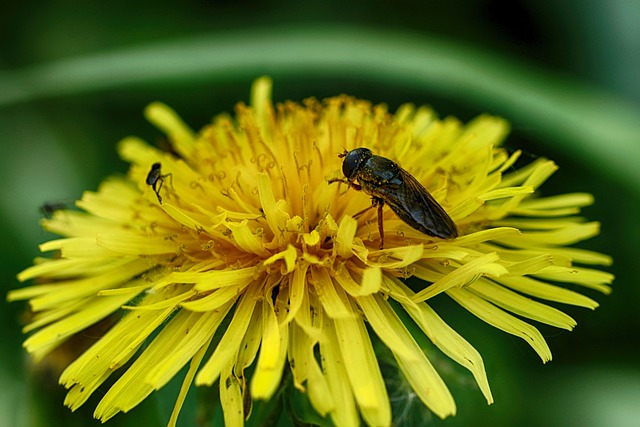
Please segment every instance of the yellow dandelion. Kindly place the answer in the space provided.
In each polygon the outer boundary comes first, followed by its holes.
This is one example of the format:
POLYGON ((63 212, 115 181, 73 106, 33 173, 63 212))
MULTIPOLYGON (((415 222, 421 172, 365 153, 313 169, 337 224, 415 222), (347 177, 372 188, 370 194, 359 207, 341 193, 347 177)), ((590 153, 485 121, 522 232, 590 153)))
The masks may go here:
POLYGON ((611 264, 608 256, 567 246, 598 234, 600 226, 576 215, 594 200, 583 192, 541 198, 535 191, 556 169, 554 162, 540 158, 519 169, 513 167, 520 153, 509 154, 499 145, 509 130, 504 120, 484 115, 465 125, 450 117, 440 121, 430 109, 404 105, 392 114, 385 107, 342 95, 322 102, 271 104, 271 81, 264 77, 254 82, 251 105, 238 104, 235 118, 222 114, 199 133, 194 133, 164 104, 151 104, 145 114, 168 135, 173 152, 163 152, 136 138, 126 138, 119 146, 121 157, 132 164, 128 176, 108 178, 96 192, 86 192, 76 204, 79 210, 56 211, 42 226, 64 237, 42 244, 40 250, 58 255, 40 259, 17 276, 20 281, 37 279, 37 284, 10 292, 9 300, 28 300, 34 316, 24 332, 32 332, 23 345, 38 360, 73 336, 116 312, 121 318, 63 371, 59 381, 68 389, 65 404, 75 411, 114 373, 117 378, 99 401, 94 416, 103 421, 130 410, 188 366, 169 425, 174 425, 190 385, 217 386, 227 426, 242 425, 256 399, 271 399, 288 370, 294 386, 307 397, 315 410, 338 426, 389 426, 392 422, 391 404, 369 330, 388 348, 415 395, 434 415, 444 418, 457 412, 452 394, 402 319, 411 319, 442 353, 469 370, 489 404, 493 401, 481 355, 430 307, 429 299, 446 295, 482 320, 529 343, 545 363, 552 358, 548 345, 532 321, 570 330, 576 321, 547 302, 594 308, 598 303, 578 291, 585 287, 609 294, 612 275, 587 266, 611 264), (450 238, 433 237, 408 225, 389 208, 365 210, 372 202, 368 194, 331 181, 342 180, 340 153, 364 146, 399 165, 423 184, 456 226, 450 238), (420 288, 409 287, 404 278, 421 278, 420 288), (384 236, 380 235, 377 214, 381 214, 384 236))

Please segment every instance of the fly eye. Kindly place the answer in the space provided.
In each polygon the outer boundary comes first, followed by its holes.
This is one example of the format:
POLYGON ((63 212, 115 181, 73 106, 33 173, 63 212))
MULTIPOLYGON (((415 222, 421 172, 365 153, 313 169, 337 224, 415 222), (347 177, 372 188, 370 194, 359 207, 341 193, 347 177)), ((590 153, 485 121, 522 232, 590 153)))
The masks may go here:
POLYGON ((360 162, 360 158, 359 157, 348 154, 343 161, 342 168, 343 173, 345 177, 350 178, 354 170, 356 169, 360 162))
POLYGON ((351 179, 353 175, 370 156, 371 158, 371 151, 365 148, 357 148, 347 153, 343 161, 342 168, 343 173, 347 179, 351 179))

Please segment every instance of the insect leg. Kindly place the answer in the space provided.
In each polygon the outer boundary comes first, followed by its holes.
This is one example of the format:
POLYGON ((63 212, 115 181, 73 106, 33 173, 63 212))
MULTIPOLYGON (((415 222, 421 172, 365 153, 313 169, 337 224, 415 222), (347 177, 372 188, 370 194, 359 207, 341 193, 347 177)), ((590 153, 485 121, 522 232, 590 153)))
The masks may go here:
POLYGON ((383 219, 383 215, 382 211, 384 204, 384 200, 380 198, 376 197, 371 197, 372 204, 366 208, 352 215, 353 218, 356 218, 373 208, 376 207, 378 208, 377 220, 380 237, 380 249, 384 249, 384 236, 383 219))
POLYGON ((337 182, 341 183, 346 184, 351 188, 355 189, 357 191, 361 191, 362 189, 361 185, 355 183, 346 179, 342 178, 332 178, 334 179, 329 179, 328 182, 330 184, 337 182))
POLYGON ((164 178, 161 176, 158 180, 159 182, 159 184, 157 188, 156 189, 156 185, 158 182, 155 182, 153 185, 153 189, 156 194, 157 197, 160 204, 162 204, 162 198, 160 195, 160 191, 162 187, 164 182, 164 178))
POLYGON ((375 203, 371 206, 376 206, 377 204, 378 209, 377 218, 380 237, 380 243, 379 248, 381 251, 384 247, 384 236, 383 217, 383 213, 384 199, 374 198, 373 197, 372 202, 375 203))
POLYGON ((162 176, 163 179, 168 177, 169 179, 171 188, 174 189, 173 184, 173 177, 172 173, 167 173, 162 176))
POLYGON ((330 184, 337 182, 348 184, 348 181, 346 179, 342 178, 331 178, 333 179, 329 179, 328 182, 330 184))
POLYGON ((155 193, 156 193, 159 203, 162 204, 162 198, 160 195, 160 191, 164 184, 164 180, 169 177, 171 189, 172 188, 173 189, 172 173, 166 173, 168 174, 161 175, 157 181, 158 182, 154 182, 153 187, 155 193), (156 184, 158 184, 157 190, 156 188, 156 184))
POLYGON ((354 218, 358 218, 358 217, 371 209, 376 206, 373 202, 372 205, 369 206, 356 213, 351 216, 354 218))

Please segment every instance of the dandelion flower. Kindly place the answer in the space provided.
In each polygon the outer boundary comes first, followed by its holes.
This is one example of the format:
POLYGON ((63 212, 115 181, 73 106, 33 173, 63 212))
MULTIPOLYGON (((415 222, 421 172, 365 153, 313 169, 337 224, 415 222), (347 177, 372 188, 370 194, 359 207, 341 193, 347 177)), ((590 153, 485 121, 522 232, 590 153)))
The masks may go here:
POLYGON ((38 361, 73 336, 113 314, 120 316, 115 324, 64 370, 59 380, 68 390, 65 404, 75 411, 111 376, 115 377, 94 412, 102 422, 131 409, 189 365, 169 425, 174 425, 190 385, 217 386, 227 426, 242 425, 256 399, 271 399, 288 370, 294 387, 305 394, 316 412, 339 426, 389 426, 392 422, 391 405, 371 335, 387 347, 416 396, 434 415, 444 418, 457 412, 451 392, 405 324, 409 318, 442 353, 469 370, 489 404, 493 401, 481 355, 429 305, 431 298, 448 296, 483 321, 525 340, 545 363, 552 355, 535 322, 571 330, 576 322, 557 308, 558 303, 595 309, 597 302, 578 292, 585 287, 609 294, 612 275, 591 267, 610 264, 609 256, 568 246, 599 233, 599 224, 577 216, 581 207, 592 204, 592 195, 581 193, 542 197, 536 191, 556 169, 554 162, 540 158, 519 169, 513 167, 519 155, 499 147, 509 128, 503 119, 482 115, 466 125, 453 118, 439 119, 429 108, 404 105, 392 114, 383 106, 345 96, 272 105, 270 80, 262 77, 253 84, 251 105, 238 104, 235 117, 220 115, 200 132, 195 134, 165 104, 151 104, 146 117, 168 135, 172 152, 163 152, 134 137, 127 138, 118 146, 121 157, 132 165, 127 175, 108 178, 96 192, 86 192, 76 204, 78 209, 58 211, 42 221, 44 228, 63 237, 40 245, 41 250, 57 256, 40 258, 17 276, 20 281, 37 279, 36 284, 10 292, 9 300, 28 300, 34 316, 24 332, 32 332, 23 345, 38 361), (329 180, 341 178, 341 152, 363 146, 399 164, 421 182, 455 222, 460 235, 453 239, 434 238, 408 226, 389 208, 382 209, 386 245, 380 250, 376 208, 354 218, 354 214, 372 204, 368 195, 329 180), (408 286, 408 277, 419 279, 420 287, 408 286))

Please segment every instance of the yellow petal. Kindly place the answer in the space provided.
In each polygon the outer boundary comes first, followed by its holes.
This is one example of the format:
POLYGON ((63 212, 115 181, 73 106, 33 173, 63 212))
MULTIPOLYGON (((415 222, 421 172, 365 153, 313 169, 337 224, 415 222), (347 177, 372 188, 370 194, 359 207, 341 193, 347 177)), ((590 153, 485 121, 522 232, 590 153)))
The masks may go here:
POLYGON ((459 304, 479 318, 495 327, 513 335, 518 336, 525 340, 538 354, 545 363, 551 360, 552 356, 549 348, 546 342, 540 333, 536 328, 517 318, 508 314, 490 303, 474 295, 470 292, 464 289, 452 289, 447 290, 447 294, 451 297, 459 304))
POLYGON ((361 294, 362 290, 361 285, 356 282, 351 276, 350 271, 344 264, 338 271, 335 275, 335 280, 346 292, 352 296, 357 296, 361 294))
POLYGON ((301 262, 294 270, 292 275, 290 275, 290 287, 289 296, 290 300, 289 305, 289 311, 283 323, 288 323, 295 318, 303 304, 304 293, 306 293, 307 277, 307 272, 309 265, 305 262, 301 262))
POLYGON ((96 260, 88 259, 58 259, 54 260, 41 258, 43 261, 24 270, 17 275, 17 279, 21 282, 38 277, 50 277, 54 278, 65 277, 72 277, 79 273, 85 273, 95 271, 96 267, 110 264, 109 262, 101 259, 96 260))
POLYGON ((582 207, 592 205, 594 201, 594 197, 590 194, 586 193, 567 193, 559 195, 541 198, 530 199, 522 202, 520 207, 533 210, 551 210, 563 208, 578 207, 582 207))
POLYGON ((233 372, 236 377, 244 377, 244 370, 252 365, 258 353, 258 350, 261 344, 263 329, 263 311, 262 309, 263 301, 258 301, 249 322, 237 355, 233 363, 233 372))
POLYGON ((304 392, 306 391, 304 384, 309 377, 310 364, 310 360, 307 355, 308 348, 313 348, 314 344, 309 336, 294 322, 290 327, 289 354, 289 363, 293 376, 293 384, 299 391, 304 392))
POLYGON ((215 332, 215 330, 205 330, 197 331, 193 338, 189 336, 190 328, 199 321, 214 326, 219 317, 224 319, 224 314, 212 313, 208 316, 197 313, 181 311, 168 322, 157 336, 120 378, 106 393, 96 408, 94 416, 104 422, 119 412, 127 412, 144 400, 158 386, 164 384, 188 361, 215 332), (150 377, 155 380, 155 384, 148 381, 150 377), (180 348, 183 343, 185 348, 180 348))
POLYGON ((605 294, 609 294, 612 290, 608 284, 612 283, 614 276, 610 273, 598 270, 580 267, 569 267, 551 266, 534 274, 534 276, 548 280, 566 283, 574 283, 597 290, 605 294))
POLYGON ((122 139, 119 143, 117 148, 119 154, 122 159, 131 163, 148 166, 156 162, 165 154, 160 150, 147 144, 145 141, 140 138, 131 136, 122 139))
POLYGON ((191 311, 206 312, 204 311, 216 310, 230 301, 234 301, 245 287, 228 286, 228 287, 220 288, 215 290, 210 294, 206 296, 186 302, 182 302, 181 306, 186 309, 191 311))
MULTIPOLYGON (((88 298, 80 299, 72 303, 50 309, 43 312, 34 313, 33 317, 29 323, 23 327, 22 332, 27 333, 40 328, 48 324, 52 323, 77 311, 87 304, 91 297, 88 298)), ((131 296, 135 295, 135 293, 131 296)))
POLYGON ((249 321, 252 317, 256 302, 258 286, 253 288, 249 288, 242 297, 237 305, 232 319, 225 333, 210 358, 197 374, 196 379, 196 385, 211 385, 219 376, 221 371, 236 355, 247 328, 249 321))
POLYGON ((476 295, 504 309, 520 316, 524 317, 567 330, 572 330, 576 323, 574 319, 562 312, 550 306, 532 300, 489 281, 484 279, 480 279, 466 288, 476 295))
POLYGON ((73 411, 77 410, 80 406, 86 402, 89 398, 106 380, 112 372, 102 372, 101 374, 81 385, 79 384, 73 384, 65 397, 64 404, 73 411))
POLYGON ((393 353, 405 377, 424 404, 437 415, 442 418, 455 414, 456 410, 454 399, 445 384, 414 339, 388 304, 379 295, 358 298, 358 302, 375 332, 385 344, 393 353))
POLYGON ((375 266, 387 269, 397 269, 405 267, 414 263, 422 258, 424 253, 424 246, 420 244, 418 245, 409 245, 386 249, 378 252, 380 255, 376 262, 368 261, 367 264, 371 266, 375 266))
POLYGON ((600 224, 595 222, 580 224, 574 224, 560 229, 548 231, 532 231, 522 232, 519 236, 507 237, 500 239, 495 239, 496 243, 502 243, 510 247, 524 248, 529 247, 539 247, 559 245, 570 245, 594 236, 599 234, 600 224))
POLYGON ((121 255, 98 245, 95 237, 89 238, 79 238, 69 238, 50 241, 42 244, 39 248, 43 252, 55 250, 60 250, 62 258, 71 259, 81 258, 88 259, 96 259, 100 258, 107 259, 121 255))
MULTIPOLYGON (((192 230, 203 230, 209 233, 213 233, 215 229, 221 225, 227 217, 226 213, 213 217, 205 214, 193 212, 188 212, 181 209, 166 201, 162 206, 163 210, 172 218, 180 224, 192 230)), ((193 210, 194 206, 190 205, 193 210)), ((199 210, 203 208, 197 207, 199 210)))
MULTIPOLYGON (((472 283, 484 274, 495 276, 509 273, 504 267, 495 263, 499 258, 496 253, 489 253, 472 260, 455 269, 444 276, 431 285, 416 294, 412 299, 416 302, 420 302, 433 297, 438 294, 454 287, 458 288, 472 283)), ((416 265, 415 276, 423 279, 428 280, 422 273, 423 269, 416 265)))
POLYGON ((482 358, 478 351, 452 328, 444 322, 430 306, 425 303, 413 303, 410 298, 413 293, 409 288, 397 279, 387 277, 385 281, 393 293, 394 298, 398 300, 416 323, 435 345, 445 354, 471 372, 489 404, 493 403, 493 398, 491 393, 482 358))
POLYGON ((494 221, 494 224, 500 226, 504 226, 517 228, 521 230, 549 230, 562 228, 582 222, 583 218, 572 216, 571 217, 553 218, 523 218, 519 217, 511 218, 506 218, 494 221))
POLYGON ((437 245, 444 247, 451 245, 455 246, 470 247, 476 244, 488 241, 494 241, 505 236, 516 236, 520 234, 520 231, 514 228, 506 227, 496 227, 461 236, 451 243, 442 242, 437 245))
MULTIPOLYGON (((542 159, 533 162, 520 170, 520 174, 511 174, 503 178, 501 185, 505 186, 520 182, 522 178, 526 178, 523 183, 523 187, 531 187, 536 189, 550 176, 557 170, 557 166, 551 161, 542 159), (512 181, 510 177, 516 177, 512 181)), ((516 195, 505 201, 496 212, 496 217, 499 218, 511 212, 515 211, 520 204, 528 195, 524 194, 516 195)))
POLYGON ((382 270, 377 267, 371 267, 364 270, 362 279, 360 284, 358 283, 352 278, 348 268, 344 267, 339 270, 335 277, 336 282, 348 293, 353 296, 363 296, 372 294, 379 291, 381 284, 382 270))
POLYGON ((191 387, 193 380, 203 358, 211 342, 213 336, 201 347, 193 357, 186 375, 181 387, 168 424, 168 427, 176 427, 179 413, 184 403, 187 394, 191 387))
POLYGON ((31 299, 30 303, 34 311, 40 311, 68 301, 93 295, 100 290, 121 284, 145 271, 148 267, 147 263, 142 260, 128 259, 119 259, 109 264, 109 269, 98 274, 74 280, 65 280, 49 284, 37 285, 11 291, 7 296, 10 301, 16 300, 31 299))
POLYGON ((553 285, 528 277, 508 277, 504 276, 497 279, 498 282, 519 292, 527 294, 537 298, 594 309, 599 306, 597 302, 572 290, 566 289, 553 285))
POLYGON ((169 284, 178 283, 195 283, 195 289, 199 291, 207 291, 224 287, 231 286, 243 287, 254 280, 257 273, 256 267, 247 267, 249 268, 215 270, 202 272, 193 271, 183 272, 175 272, 171 273, 161 280, 157 287, 165 286, 169 284))
MULTIPOLYGON (((174 332, 177 336, 178 340, 176 345, 160 360, 151 367, 146 376, 145 381, 156 389, 163 387, 170 379, 174 377, 183 366, 198 352, 207 347, 217 329, 231 307, 230 303, 223 307, 217 311, 213 311, 202 313, 197 313, 182 311, 176 316, 183 315, 186 317, 182 327, 174 332)), ((145 352, 151 350, 152 343, 145 352)))
POLYGON ((295 321, 305 332, 308 335, 316 342, 320 340, 323 322, 323 313, 322 306, 315 293, 309 292, 303 292, 303 296, 301 304, 297 314, 294 318, 295 321))
POLYGON ((474 196, 451 208, 448 211, 449 216, 457 223, 462 219, 466 218, 470 216, 480 208, 484 203, 482 200, 474 196))
POLYGON ((319 267, 321 268, 311 267, 311 275, 313 279, 313 286, 325 312, 330 318, 337 318, 354 317, 355 313, 347 306, 344 303, 338 295, 332 279, 325 268, 319 267))
POLYGON ((284 274, 292 273, 295 267, 298 254, 296 249, 293 245, 289 244, 286 250, 280 252, 275 254, 264 261, 263 262, 264 265, 269 265, 273 264, 277 260, 281 259, 285 260, 286 270, 284 274))
POLYGON ((516 187, 505 187, 489 191, 477 197, 484 202, 485 201, 493 200, 516 196, 523 195, 532 194, 534 191, 533 187, 529 186, 520 186, 516 187))
POLYGON ((535 273, 549 266, 553 265, 554 261, 553 257, 547 254, 543 254, 538 256, 527 259, 526 260, 506 265, 510 275, 519 276, 535 273))
POLYGON ((146 290, 153 286, 153 282, 148 282, 145 280, 134 280, 127 282, 124 286, 117 288, 101 290, 102 291, 97 292, 96 296, 110 296, 127 294, 132 293, 138 293, 146 290))
POLYGON ((69 212, 64 218, 60 217, 57 226, 61 226, 66 222, 74 228, 80 226, 83 235, 95 234, 97 225, 101 225, 104 231, 108 231, 108 228, 114 227, 118 227, 131 221, 131 216, 130 205, 139 199, 140 194, 136 187, 128 180, 118 177, 111 177, 104 181, 100 186, 98 192, 84 191, 81 200, 76 201, 76 206, 92 215, 87 215, 69 212), (93 233, 86 233, 89 231, 93 231, 93 233))
POLYGON ((346 259, 353 255, 352 252, 353 239, 357 231, 358 223, 355 219, 349 216, 344 216, 340 221, 335 239, 334 247, 336 250, 339 257, 346 259))
POLYGON ((100 233, 96 235, 96 243, 100 246, 109 250, 120 254, 144 256, 145 255, 153 255, 177 253, 179 248, 176 243, 162 236, 148 236, 129 234, 106 234, 100 233))
POLYGON ((607 255, 592 251, 576 248, 545 248, 545 252, 552 254, 556 254, 566 256, 576 263, 585 264, 601 265, 608 266, 612 264, 612 258, 607 255))
POLYGON ((262 305, 263 309, 263 332, 259 358, 251 382, 251 395, 256 399, 267 399, 271 398, 281 381, 282 372, 286 358, 286 354, 288 337, 288 326, 285 324, 280 327, 270 300, 265 300, 262 305))
POLYGON ((120 308, 125 303, 131 299, 132 294, 109 297, 104 297, 96 298, 86 303, 81 310, 58 321, 38 331, 26 339, 23 345, 33 356, 36 360, 40 360, 44 356, 53 348, 50 347, 60 343, 70 336, 80 331, 106 317, 120 308))
POLYGON ((246 252, 252 253, 262 257, 266 257, 269 256, 269 252, 265 248, 261 238, 252 232, 248 225, 248 221, 246 219, 238 223, 228 221, 224 224, 232 231, 235 242, 239 248, 246 252))
POLYGON ((403 359, 416 361, 418 357, 414 352, 415 348, 407 341, 407 337, 402 331, 407 331, 404 325, 386 302, 380 300, 377 295, 357 297, 356 302, 360 307, 366 319, 376 333, 384 343, 393 353, 398 355, 403 359))
POLYGON ((322 340, 320 342, 320 351, 322 364, 329 388, 335 404, 334 408, 329 414, 331 419, 335 425, 347 427, 356 427, 360 425, 360 421, 357 411, 354 397, 347 374, 345 365, 336 334, 330 318, 326 317, 324 319, 322 340))
POLYGON ((128 310, 139 311, 147 310, 145 311, 153 311, 160 310, 168 308, 177 308, 181 302, 192 297, 192 296, 196 295, 196 291, 190 290, 187 288, 183 288, 184 292, 171 298, 168 298, 162 301, 159 301, 152 304, 132 305, 125 305, 121 308, 128 310))
MULTIPOLYGON (((333 325, 347 375, 355 398, 363 418, 368 425, 377 426, 385 426, 391 424, 391 411, 389 399, 386 389, 368 333, 361 318, 352 317, 348 319, 333 319, 333 325)), ((325 322, 325 327, 332 328, 331 323, 325 322)))
POLYGON ((320 242, 320 234, 317 230, 313 230, 309 233, 305 233, 301 234, 302 240, 306 246, 315 246, 319 244, 320 242))
MULTIPOLYGON (((263 327, 262 334, 262 341, 258 365, 265 370, 270 370, 275 368, 281 351, 281 333, 271 301, 265 300, 262 305, 262 323, 263 327)), ((255 395, 252 391, 252 395, 255 396, 255 395)))
MULTIPOLYGON (((86 351, 63 372, 59 382, 68 388, 76 386, 83 388, 95 387, 94 389, 84 392, 84 399, 88 397, 113 371, 128 361, 151 333, 164 322, 169 315, 173 312, 173 308, 158 312, 144 312, 127 314, 117 323, 100 339, 86 351), (95 383, 95 378, 103 378, 100 382, 95 383)), ((143 303, 152 303, 162 298, 163 294, 147 294, 143 299, 143 303)), ((72 407, 76 406, 70 402, 66 404, 72 407)))
POLYGON ((224 370, 222 374, 219 386, 220 392, 220 400, 223 411, 225 426, 234 427, 240 427, 244 425, 244 417, 245 419, 244 408, 243 391, 241 387, 241 381, 233 374, 231 362, 224 370))
POLYGON ((323 417, 335 408, 335 403, 327 382, 327 378, 323 374, 316 360, 314 351, 315 341, 309 337, 297 324, 292 323, 290 327, 289 352, 289 363, 293 374, 294 386, 302 392, 307 392, 310 401, 315 410, 323 417), (306 381, 307 388, 303 385, 306 381))
POLYGON ((281 231, 285 229, 286 218, 280 212, 275 199, 271 185, 271 181, 268 175, 264 173, 260 173, 258 176, 258 190, 260 198, 260 202, 270 229, 274 236, 274 238, 277 242, 281 242, 281 231))
POLYGON ((169 136, 172 145, 176 152, 180 154, 183 158, 191 159, 195 146, 195 136, 193 132, 173 110, 164 104, 156 102, 149 105, 145 110, 145 115, 147 119, 169 136))
POLYGON ((259 124, 262 129, 269 128, 271 124, 269 117, 271 117, 272 111, 270 111, 272 86, 272 80, 265 76, 263 76, 258 78, 253 82, 251 90, 251 104, 255 110, 255 114, 259 124))
POLYGON ((456 413, 456 409, 455 402, 444 382, 424 354, 418 361, 410 362, 397 356, 396 359, 400 369, 407 380, 422 402, 432 411, 441 418, 445 418, 456 413))
POLYGON ((537 189, 540 185, 548 179, 558 168, 558 167, 554 162, 549 160, 545 160, 540 162, 541 163, 536 164, 535 168, 525 181, 524 185, 533 187, 537 189))
POLYGON ((374 267, 370 267, 363 271, 362 280, 360 290, 360 295, 367 295, 372 294, 378 292, 381 286, 382 280, 382 269, 374 267))

